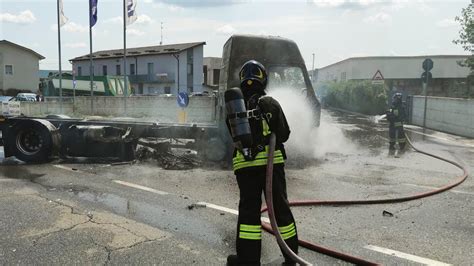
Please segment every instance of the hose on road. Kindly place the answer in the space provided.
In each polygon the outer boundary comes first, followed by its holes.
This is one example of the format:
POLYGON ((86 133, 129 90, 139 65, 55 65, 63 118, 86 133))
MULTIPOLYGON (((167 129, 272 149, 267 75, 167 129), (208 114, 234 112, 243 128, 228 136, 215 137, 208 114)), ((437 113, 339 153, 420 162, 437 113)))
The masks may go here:
MULTIPOLYGON (((406 135, 406 138, 411 147, 417 152, 451 164, 462 170, 463 174, 450 183, 446 185, 436 189, 404 197, 367 200, 310 200, 294 201, 290 202, 290 206, 342 206, 353 205, 376 204, 399 203, 419 199, 440 193, 450 189, 460 184, 465 181, 469 174, 466 167, 452 160, 424 151, 414 146, 410 139, 406 135)), ((272 196, 273 158, 276 139, 272 132, 269 145, 269 156, 267 167, 266 185, 267 197, 266 195, 267 206, 261 210, 262 213, 268 211, 271 224, 262 222, 262 227, 268 232, 272 234, 277 238, 277 242, 285 253, 298 263, 302 265, 311 265, 310 263, 299 257, 288 247, 281 237, 274 215, 272 196)), ((299 239, 299 245, 308 249, 348 262, 358 265, 381 265, 378 263, 372 262, 364 259, 337 251, 305 240, 299 239)))

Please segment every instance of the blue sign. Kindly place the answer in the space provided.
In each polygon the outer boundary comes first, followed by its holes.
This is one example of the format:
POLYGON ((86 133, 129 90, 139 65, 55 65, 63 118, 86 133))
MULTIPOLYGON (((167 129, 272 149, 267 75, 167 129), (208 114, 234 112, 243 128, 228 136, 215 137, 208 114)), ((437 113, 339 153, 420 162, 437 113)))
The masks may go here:
POLYGON ((180 92, 177 97, 177 102, 180 107, 184 108, 188 106, 189 102, 189 98, 187 94, 188 93, 182 92, 180 92))

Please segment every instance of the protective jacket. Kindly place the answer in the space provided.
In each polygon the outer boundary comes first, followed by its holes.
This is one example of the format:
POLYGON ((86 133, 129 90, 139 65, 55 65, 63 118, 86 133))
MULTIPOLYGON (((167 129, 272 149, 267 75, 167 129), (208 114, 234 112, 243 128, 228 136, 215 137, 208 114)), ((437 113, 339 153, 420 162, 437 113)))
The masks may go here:
POLYGON ((406 118, 405 111, 402 104, 400 103, 401 104, 396 104, 392 105, 390 109, 386 112, 387 116, 387 120, 389 121, 390 125, 390 127, 399 127, 403 126, 403 122, 404 122, 406 118))
POLYGON ((253 116, 249 117, 249 121, 252 134, 253 145, 252 149, 252 153, 254 156, 253 160, 245 160, 244 156, 239 150, 235 149, 233 160, 233 170, 236 172, 243 168, 265 166, 267 163, 269 147, 269 138, 271 133, 275 132, 277 137, 274 158, 274 164, 283 164, 286 157, 283 143, 287 141, 290 134, 290 130, 285 116, 278 101, 269 96, 262 96, 256 101, 247 101, 247 110, 255 110, 253 116))

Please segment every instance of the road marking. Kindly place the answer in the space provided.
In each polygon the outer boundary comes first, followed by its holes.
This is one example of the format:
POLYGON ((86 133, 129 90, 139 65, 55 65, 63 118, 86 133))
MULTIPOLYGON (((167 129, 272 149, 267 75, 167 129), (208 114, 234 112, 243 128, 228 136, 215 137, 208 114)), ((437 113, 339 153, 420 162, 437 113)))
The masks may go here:
POLYGON ((458 145, 463 146, 474 147, 474 145, 470 144, 462 143, 460 143, 454 140, 452 140, 445 138, 437 136, 427 134, 419 132, 414 130, 408 129, 405 128, 405 130, 413 133, 422 135, 433 138, 439 139, 447 142, 454 143, 458 145))
POLYGON ((368 245, 364 247, 364 248, 378 252, 393 256, 412 261, 427 265, 438 266, 443 266, 452 265, 450 264, 449 264, 434 260, 413 255, 390 249, 376 246, 372 245, 368 245))
POLYGON ((118 184, 134 188, 150 192, 161 195, 168 195, 169 193, 144 186, 143 186, 136 184, 131 183, 124 181, 116 180, 114 180, 112 181, 118 184))
POLYGON ((73 170, 72 168, 61 165, 53 165, 54 167, 64 170, 70 171, 72 172, 85 173, 84 171, 78 170, 79 169, 73 170))
MULTIPOLYGON (((236 215, 238 215, 238 210, 236 210, 221 206, 210 203, 204 202, 199 202, 196 204, 206 206, 207 208, 211 208, 217 210, 229 213, 236 215)), ((268 223, 270 223, 270 222, 269 218, 265 217, 261 217, 261 221, 268 223)))
MULTIPOLYGON (((429 186, 421 185, 406 183, 402 183, 402 185, 412 186, 417 187, 433 189, 439 189, 439 187, 435 187, 429 186)), ((451 190, 447 190, 450 192, 462 194, 474 195, 474 193, 464 191, 449 189, 451 190)))

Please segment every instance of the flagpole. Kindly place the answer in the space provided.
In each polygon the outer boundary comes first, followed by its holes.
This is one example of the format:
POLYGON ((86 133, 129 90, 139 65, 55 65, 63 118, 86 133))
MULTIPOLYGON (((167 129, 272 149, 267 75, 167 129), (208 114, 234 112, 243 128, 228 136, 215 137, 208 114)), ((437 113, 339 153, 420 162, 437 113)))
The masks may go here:
POLYGON ((128 0, 123 0, 123 33, 124 49, 123 53, 124 71, 124 75, 123 73, 124 81, 124 108, 125 116, 127 113, 127 98, 128 94, 127 79, 127 69, 126 50, 126 33, 127 13, 127 8, 126 1, 128 0))
POLYGON ((93 70, 92 51, 92 4, 92 0, 89 0, 89 29, 90 49, 90 56, 89 54, 90 62, 90 68, 89 72, 90 76, 90 89, 91 107, 91 115, 95 114, 94 113, 93 94, 93 70))
POLYGON ((61 25, 60 16, 60 5, 59 1, 61 0, 57 0, 57 15, 58 35, 58 44, 59 64, 59 87, 60 107, 60 112, 62 115, 63 107, 62 88, 62 74, 61 55, 61 38, 60 29, 61 25))

